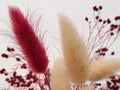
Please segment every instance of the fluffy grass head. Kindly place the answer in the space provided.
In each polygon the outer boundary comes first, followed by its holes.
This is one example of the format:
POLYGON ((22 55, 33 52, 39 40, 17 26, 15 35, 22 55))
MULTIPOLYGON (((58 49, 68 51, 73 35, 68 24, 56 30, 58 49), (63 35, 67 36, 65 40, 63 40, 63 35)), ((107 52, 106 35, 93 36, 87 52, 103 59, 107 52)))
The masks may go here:
POLYGON ((95 90, 95 86, 93 85, 89 85, 87 86, 82 90, 95 90))
POLYGON ((71 88, 69 79, 65 68, 64 61, 62 60, 56 60, 54 63, 52 68, 51 69, 51 80, 50 85, 51 83, 51 89, 54 90, 70 90, 71 88))
POLYGON ((89 80, 92 81, 97 81, 105 78, 115 73, 116 71, 120 69, 120 60, 114 59, 107 60, 105 59, 100 59, 95 62, 91 64, 90 71, 89 80))
POLYGON ((73 24, 69 19, 69 18, 63 15, 59 15, 59 21, 61 34, 62 46, 65 62, 66 67, 67 71, 68 74, 72 82, 76 84, 77 85, 79 85, 85 83, 88 77, 89 69, 89 64, 87 51, 83 41, 80 37, 80 36, 77 31, 73 24))
POLYGON ((15 36, 15 38, 22 51, 22 52, 25 56, 27 62, 31 70, 37 73, 40 73, 45 71, 48 65, 48 57, 47 57, 45 49, 43 45, 42 41, 40 41, 36 35, 32 26, 33 25, 30 25, 28 20, 27 19, 20 10, 19 8, 15 7, 9 7, 9 15, 11 22, 12 29, 15 36))

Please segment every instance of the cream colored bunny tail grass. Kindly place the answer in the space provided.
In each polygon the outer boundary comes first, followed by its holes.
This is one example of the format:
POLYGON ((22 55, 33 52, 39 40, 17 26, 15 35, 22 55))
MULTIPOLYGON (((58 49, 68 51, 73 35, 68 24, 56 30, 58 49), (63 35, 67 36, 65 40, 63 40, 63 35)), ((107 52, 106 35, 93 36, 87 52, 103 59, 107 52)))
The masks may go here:
POLYGON ((52 68, 51 69, 51 80, 50 85, 51 83, 51 89, 54 90, 71 90, 70 82, 68 77, 67 74, 66 69, 65 71, 65 66, 62 60, 56 60, 52 68))
POLYGON ((87 86, 82 90, 95 90, 95 87, 93 85, 89 85, 87 86))
POLYGON ((103 60, 97 60, 95 63, 91 64, 90 73, 89 80, 92 81, 97 81, 105 78, 109 76, 110 75, 114 74, 119 68, 120 70, 120 60, 116 60, 112 59, 111 60, 107 60, 101 59, 103 60))
POLYGON ((61 31, 62 47, 64 55, 66 68, 70 78, 72 82, 76 84, 77 85, 83 84, 87 79, 88 78, 89 66, 87 51, 85 46, 84 43, 79 36, 78 31, 77 33, 75 28, 76 27, 74 27, 72 22, 66 17, 64 15, 60 15, 59 18, 60 29, 61 31))

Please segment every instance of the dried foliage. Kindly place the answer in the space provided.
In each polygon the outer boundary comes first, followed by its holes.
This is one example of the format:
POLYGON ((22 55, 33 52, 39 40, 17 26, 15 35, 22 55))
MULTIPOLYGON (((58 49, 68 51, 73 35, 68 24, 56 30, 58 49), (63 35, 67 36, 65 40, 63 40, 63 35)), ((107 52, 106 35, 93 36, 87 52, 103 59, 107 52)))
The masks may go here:
MULTIPOLYGON (((0 74, 4 76, 5 76, 5 81, 15 90, 96 90, 94 89, 101 90, 120 90, 120 76, 118 72, 118 74, 114 73, 119 70, 120 64, 120 59, 115 59, 115 58, 108 60, 105 59, 106 56, 114 56, 116 52, 115 51, 111 51, 111 47, 118 38, 120 30, 120 16, 115 16, 114 21, 117 23, 112 23, 112 21, 110 18, 104 19, 100 15, 103 8, 102 6, 94 6, 93 8, 94 18, 92 22, 88 17, 85 17, 85 20, 88 24, 88 37, 85 43, 81 38, 72 22, 71 22, 67 16, 61 15, 57 18, 59 18, 60 29, 61 35, 60 33, 61 38, 63 54, 63 59, 61 60, 56 60, 51 68, 48 68, 48 58, 46 54, 46 50, 44 47, 42 40, 37 37, 35 31, 34 33, 34 29, 38 29, 35 25, 39 26, 36 24, 32 25, 27 17, 23 15, 22 11, 20 11, 20 9, 16 7, 9 7, 9 12, 10 20, 13 32, 15 36, 15 38, 21 50, 24 55, 18 54, 14 47, 7 47, 5 52, 1 54, 2 60, 0 61, 12 59, 13 61, 16 60, 16 67, 12 68, 12 72, 8 71, 5 67, 0 69, 0 74), (17 70, 27 71, 25 75, 20 75, 17 70), (105 84, 98 81, 99 80, 101 80, 104 79, 105 84)), ((10 89, 12 88, 7 88, 10 89)))

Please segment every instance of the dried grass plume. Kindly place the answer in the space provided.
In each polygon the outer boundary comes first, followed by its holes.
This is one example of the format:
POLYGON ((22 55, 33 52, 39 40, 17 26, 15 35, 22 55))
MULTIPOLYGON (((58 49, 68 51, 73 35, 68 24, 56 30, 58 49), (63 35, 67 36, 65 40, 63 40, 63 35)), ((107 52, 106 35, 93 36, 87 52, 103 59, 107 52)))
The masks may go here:
POLYGON ((91 64, 90 72, 89 79, 91 81, 97 81, 105 78, 109 76, 110 75, 114 74, 116 71, 120 69, 120 60, 113 59, 109 60, 104 59, 100 59, 95 62, 91 64))
POLYGON ((83 90, 95 90, 95 89, 94 85, 90 85, 86 86, 83 90))
POLYGON ((63 60, 56 60, 54 63, 52 68, 51 69, 51 79, 50 83, 51 87, 52 90, 70 90, 71 88, 70 89, 71 85, 70 87, 70 82, 68 77, 67 74, 63 60))
POLYGON ((15 36, 15 38, 17 42, 20 47, 22 52, 25 56, 27 62, 30 68, 33 72, 39 73, 43 72, 41 73, 45 72, 46 69, 48 65, 48 57, 47 57, 45 49, 43 45, 42 40, 40 41, 36 35, 32 26, 33 25, 30 25, 28 20, 27 19, 20 10, 19 8, 15 7, 9 7, 9 15, 11 22, 12 29, 15 36))
POLYGON ((68 73, 71 80, 71 81, 77 85, 83 84, 87 80, 89 71, 89 64, 87 51, 83 41, 82 40, 79 36, 78 31, 77 33, 76 29, 73 24, 69 19, 69 18, 63 15, 59 15, 59 20, 61 35, 62 43, 62 47, 65 60, 66 70, 67 68, 67 73, 68 73))

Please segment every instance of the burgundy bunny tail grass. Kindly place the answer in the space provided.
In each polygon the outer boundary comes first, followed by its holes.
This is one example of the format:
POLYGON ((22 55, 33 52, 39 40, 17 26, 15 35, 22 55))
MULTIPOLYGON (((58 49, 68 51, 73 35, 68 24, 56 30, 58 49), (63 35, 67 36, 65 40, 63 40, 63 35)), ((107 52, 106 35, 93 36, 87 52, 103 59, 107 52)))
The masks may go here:
POLYGON ((41 73, 45 72, 46 69, 48 65, 48 58, 46 54, 45 47, 44 49, 42 41, 39 41, 39 40, 35 34, 33 28, 29 23, 26 17, 24 17, 24 16, 20 10, 18 9, 20 8, 13 7, 9 7, 9 15, 11 22, 13 31, 15 35, 16 40, 22 51, 25 56, 27 62, 32 71, 34 71, 36 73, 41 73))

